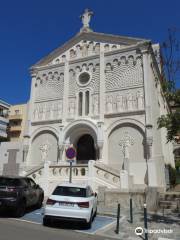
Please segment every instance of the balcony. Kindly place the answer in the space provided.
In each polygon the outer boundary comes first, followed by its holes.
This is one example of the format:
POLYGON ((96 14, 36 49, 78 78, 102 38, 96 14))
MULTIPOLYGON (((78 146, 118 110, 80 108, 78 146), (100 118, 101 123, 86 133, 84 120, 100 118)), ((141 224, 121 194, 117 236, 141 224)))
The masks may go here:
POLYGON ((22 128, 21 126, 10 126, 9 128, 9 132, 21 132, 22 128))
POLYGON ((9 117, 9 120, 22 120, 22 116, 23 118, 22 114, 15 114, 13 115, 9 115, 8 119, 9 117))

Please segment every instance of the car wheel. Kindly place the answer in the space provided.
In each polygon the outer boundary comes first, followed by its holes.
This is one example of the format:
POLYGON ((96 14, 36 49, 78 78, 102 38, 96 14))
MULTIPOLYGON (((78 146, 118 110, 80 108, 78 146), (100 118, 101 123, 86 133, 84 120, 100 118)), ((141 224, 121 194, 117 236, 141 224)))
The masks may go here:
POLYGON ((87 229, 90 229, 92 225, 93 212, 92 214, 91 212, 91 216, 89 221, 86 225, 87 229))
POLYGON ((24 216, 26 208, 26 204, 24 199, 23 201, 20 202, 14 213, 15 217, 20 217, 24 216))
POLYGON ((43 226, 49 226, 50 224, 50 219, 46 217, 44 217, 43 220, 43 226))
POLYGON ((36 206, 38 209, 42 207, 43 199, 44 201, 44 196, 42 194, 39 198, 38 203, 37 202, 36 206))

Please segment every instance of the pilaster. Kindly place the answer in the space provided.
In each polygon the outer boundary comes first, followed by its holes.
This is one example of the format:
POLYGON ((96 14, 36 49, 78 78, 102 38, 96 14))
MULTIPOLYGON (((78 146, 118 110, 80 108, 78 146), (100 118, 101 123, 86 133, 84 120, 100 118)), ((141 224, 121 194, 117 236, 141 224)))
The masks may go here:
POLYGON ((143 60, 143 64, 144 82, 144 94, 146 117, 146 125, 152 125, 152 105, 151 92, 152 88, 151 84, 152 78, 151 80, 150 63, 150 56, 148 50, 143 50, 142 52, 143 60))
POLYGON ((69 84, 69 64, 68 60, 65 60, 64 73, 64 87, 63 102, 63 113, 62 122, 64 123, 68 117, 68 104, 69 104, 68 100, 69 84))
POLYGON ((105 105, 105 71, 104 54, 104 44, 102 43, 100 43, 100 117, 101 121, 104 121, 105 105))

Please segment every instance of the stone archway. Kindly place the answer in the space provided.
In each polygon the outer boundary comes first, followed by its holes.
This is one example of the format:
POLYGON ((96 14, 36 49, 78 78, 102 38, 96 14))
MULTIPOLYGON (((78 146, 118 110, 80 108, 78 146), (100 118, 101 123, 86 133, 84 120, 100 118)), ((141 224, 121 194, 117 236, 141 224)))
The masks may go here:
POLYGON ((31 143, 31 152, 30 161, 30 165, 35 166, 37 166, 43 163, 44 163, 43 157, 42 156, 41 149, 45 144, 48 145, 48 150, 46 160, 50 161, 52 163, 57 163, 58 155, 58 140, 56 135, 51 131, 47 130, 43 130, 34 136, 31 143))
MULTIPOLYGON (((72 144, 76 149, 78 153, 78 155, 76 159, 78 164, 79 163, 83 163, 87 164, 89 160, 96 160, 98 157, 98 151, 99 153, 97 141, 98 143, 97 134, 98 130, 96 125, 93 123, 89 121, 85 120, 82 121, 78 120, 79 121, 75 121, 72 125, 72 122, 64 131, 64 141, 63 143, 65 147, 66 147, 72 144), (82 150, 85 149, 84 151, 82 150)), ((64 161, 66 158, 64 153, 63 157, 64 161)))
POLYGON ((94 146, 94 141, 93 137, 89 134, 83 134, 78 140, 76 145, 77 149, 77 163, 88 163, 89 160, 95 160, 96 158, 96 150, 94 146))

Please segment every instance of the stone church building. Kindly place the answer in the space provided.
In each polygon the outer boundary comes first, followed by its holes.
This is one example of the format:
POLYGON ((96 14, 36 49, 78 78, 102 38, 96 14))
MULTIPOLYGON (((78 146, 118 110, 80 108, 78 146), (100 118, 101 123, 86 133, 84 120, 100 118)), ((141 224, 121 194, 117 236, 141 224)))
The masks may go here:
POLYGON ((33 177, 37 179, 37 171, 48 162, 48 167, 52 168, 49 178, 57 177, 61 170, 68 164, 65 152, 67 147, 72 146, 76 149, 77 154, 75 160, 74 167, 77 166, 73 176, 78 176, 78 166, 85 167, 85 173, 81 168, 82 176, 86 176, 86 166, 91 166, 91 176, 97 179, 96 184, 127 189, 134 186, 143 188, 147 183, 151 186, 164 190, 166 186, 165 173, 165 164, 175 164, 171 144, 166 144, 166 130, 157 128, 157 120, 159 116, 168 112, 168 105, 164 97, 161 85, 161 69, 158 44, 152 44, 150 40, 94 32, 89 26, 92 14, 88 9, 81 15, 82 27, 75 36, 31 67, 31 73, 32 79, 28 118, 24 140, 24 155, 23 163, 24 169, 34 169, 33 177), (91 163, 98 169, 95 174, 91 163))

